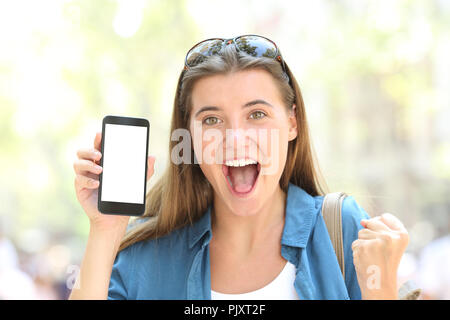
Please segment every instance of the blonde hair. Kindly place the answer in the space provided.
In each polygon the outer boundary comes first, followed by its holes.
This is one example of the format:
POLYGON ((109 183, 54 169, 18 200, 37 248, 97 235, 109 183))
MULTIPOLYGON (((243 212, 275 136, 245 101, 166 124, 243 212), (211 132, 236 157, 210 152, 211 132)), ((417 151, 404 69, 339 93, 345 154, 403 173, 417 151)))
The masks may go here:
MULTIPOLYGON (((180 128, 189 129, 192 89, 195 82, 204 77, 217 74, 225 74, 242 70, 259 69, 265 70, 272 75, 279 89, 287 109, 291 109, 294 103, 296 107, 296 113, 298 133, 297 138, 289 142, 287 158, 284 170, 280 179, 280 187, 286 192, 290 182, 300 187, 312 196, 324 194, 325 184, 313 158, 314 153, 311 144, 303 100, 299 86, 289 67, 285 64, 287 74, 290 80, 286 78, 280 63, 273 59, 265 57, 255 58, 245 53, 236 51, 233 46, 226 46, 219 54, 210 57, 198 65, 181 72, 177 86, 171 123, 171 132, 180 128)), ((195 222, 204 214, 213 198, 213 189, 201 170, 199 165, 194 163, 194 155, 192 151, 190 164, 185 163, 175 164, 169 160, 167 168, 162 176, 146 195, 146 210, 142 218, 146 220, 130 230, 122 240, 119 251, 137 242, 149 239, 154 239, 168 234, 174 230, 195 222)), ((178 142, 170 140, 169 145, 169 154, 178 142)))

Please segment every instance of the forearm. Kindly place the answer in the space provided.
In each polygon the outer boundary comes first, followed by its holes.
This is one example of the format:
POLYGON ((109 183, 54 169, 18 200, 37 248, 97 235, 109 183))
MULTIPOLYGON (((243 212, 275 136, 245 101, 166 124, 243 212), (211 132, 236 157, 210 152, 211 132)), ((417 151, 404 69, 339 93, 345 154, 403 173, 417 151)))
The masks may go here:
POLYGON ((398 299, 396 291, 388 290, 382 290, 381 289, 371 292, 367 292, 363 294, 362 295, 362 300, 396 300, 398 299))
POLYGON ((397 283, 396 279, 392 279, 386 283, 374 287, 366 286, 365 288, 361 287, 361 294, 362 300, 398 300, 398 292, 397 283))
POLYGON ((120 243, 121 239, 124 232, 116 232, 100 230, 91 227, 85 252, 78 277, 69 299, 99 299, 97 300, 107 299, 110 279, 112 268, 120 243))

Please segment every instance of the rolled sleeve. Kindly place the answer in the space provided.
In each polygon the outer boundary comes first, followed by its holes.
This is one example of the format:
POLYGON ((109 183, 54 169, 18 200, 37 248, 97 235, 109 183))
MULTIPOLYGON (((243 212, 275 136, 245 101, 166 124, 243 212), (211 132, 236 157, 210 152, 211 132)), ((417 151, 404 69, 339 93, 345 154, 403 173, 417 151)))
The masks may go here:
POLYGON ((117 254, 112 270, 110 280, 108 294, 108 300, 126 300, 128 295, 126 286, 125 285, 125 279, 127 271, 129 267, 128 261, 128 255, 127 248, 117 254))

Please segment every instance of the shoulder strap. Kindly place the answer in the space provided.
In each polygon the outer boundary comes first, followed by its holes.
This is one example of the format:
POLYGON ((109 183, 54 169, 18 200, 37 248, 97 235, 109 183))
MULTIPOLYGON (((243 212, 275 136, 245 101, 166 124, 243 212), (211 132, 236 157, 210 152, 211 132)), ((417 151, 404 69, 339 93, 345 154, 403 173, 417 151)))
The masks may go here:
POLYGON ((342 222, 342 217, 341 210, 343 201, 347 195, 342 192, 338 192, 334 193, 325 194, 322 206, 322 214, 334 249, 340 268, 345 280, 345 273, 344 256, 343 245, 342 222))

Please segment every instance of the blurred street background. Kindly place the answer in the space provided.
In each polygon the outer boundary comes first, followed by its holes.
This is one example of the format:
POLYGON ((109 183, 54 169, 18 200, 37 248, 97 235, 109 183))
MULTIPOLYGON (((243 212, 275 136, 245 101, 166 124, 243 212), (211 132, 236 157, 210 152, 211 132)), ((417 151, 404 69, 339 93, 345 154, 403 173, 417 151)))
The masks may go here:
POLYGON ((412 278, 423 290, 422 299, 450 299, 450 1, 440 0, 395 1, 389 0, 305 1, 201 0, 40 0, 0 0, 0 299, 64 299, 68 297, 71 280, 81 262, 89 229, 89 222, 75 196, 73 164, 78 148, 92 146, 96 130, 101 132, 101 120, 107 114, 146 117, 151 123, 149 153, 156 156, 156 171, 150 185, 160 176, 168 160, 169 125, 177 79, 183 67, 185 54, 196 43, 211 36, 227 38, 245 34, 261 34, 275 41, 300 84, 304 98, 314 147, 330 191, 346 191, 373 217, 387 211, 399 217, 409 231, 411 240, 399 270, 399 283, 412 278))

